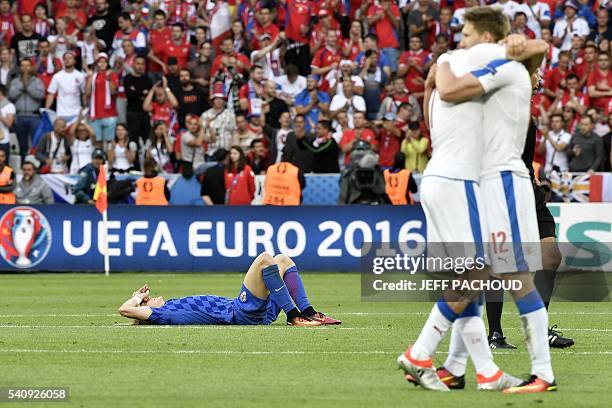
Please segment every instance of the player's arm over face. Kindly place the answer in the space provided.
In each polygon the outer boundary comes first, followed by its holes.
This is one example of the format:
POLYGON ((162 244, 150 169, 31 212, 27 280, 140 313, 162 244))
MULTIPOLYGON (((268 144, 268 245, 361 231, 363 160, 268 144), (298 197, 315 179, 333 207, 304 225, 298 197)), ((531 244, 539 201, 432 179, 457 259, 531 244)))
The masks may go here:
POLYGON ((141 321, 147 320, 150 316, 152 312, 151 308, 148 306, 140 306, 144 298, 149 297, 149 291, 144 292, 136 294, 121 305, 118 310, 119 314, 123 316, 123 317, 135 319, 141 321))
MULTIPOLYGON (((443 101, 457 103, 466 101, 476 97, 481 96, 494 89, 485 90, 478 75, 488 70, 493 74, 497 74, 496 68, 505 60, 512 60, 522 62, 532 74, 537 68, 548 49, 548 45, 545 41, 539 40, 528 40, 522 48, 516 44, 511 47, 507 47, 503 50, 505 58, 496 59, 493 51, 495 46, 500 49, 502 48, 495 44, 480 44, 470 49, 469 52, 473 52, 476 60, 482 59, 482 55, 477 55, 480 53, 491 55, 490 61, 483 69, 470 72, 458 78, 452 71, 448 62, 440 63, 436 75, 436 87, 443 101)), ((497 81, 502 84, 505 81, 497 81)))

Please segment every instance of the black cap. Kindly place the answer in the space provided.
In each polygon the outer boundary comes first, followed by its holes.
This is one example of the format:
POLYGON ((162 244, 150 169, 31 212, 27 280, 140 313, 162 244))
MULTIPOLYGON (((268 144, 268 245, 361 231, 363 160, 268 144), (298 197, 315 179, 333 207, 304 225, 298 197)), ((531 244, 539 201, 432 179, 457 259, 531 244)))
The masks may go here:
POLYGON ((168 65, 177 65, 178 63, 178 61, 176 57, 169 57, 168 60, 168 65))
POLYGON ((106 156, 105 152, 101 149, 97 148, 92 153, 92 159, 101 158, 99 159, 106 160, 106 156))

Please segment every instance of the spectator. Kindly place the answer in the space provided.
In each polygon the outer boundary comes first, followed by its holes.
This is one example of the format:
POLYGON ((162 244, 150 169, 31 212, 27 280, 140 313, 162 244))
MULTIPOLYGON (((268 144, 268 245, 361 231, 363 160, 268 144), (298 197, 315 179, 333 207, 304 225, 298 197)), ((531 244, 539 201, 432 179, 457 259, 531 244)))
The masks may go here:
POLYGON ((182 173, 184 177, 189 178, 194 174, 195 170, 205 162, 205 155, 204 144, 207 140, 205 129, 206 128, 201 125, 199 117, 192 115, 187 115, 186 122, 187 129, 181 133, 180 138, 181 146, 182 168, 182 173))
MULTIPOLYGON (((434 22, 440 19, 436 4, 430 0, 419 0, 418 7, 415 6, 410 13, 408 19, 410 34, 412 36, 418 35, 420 37, 422 44, 426 42, 434 22)), ((467 3, 471 0, 467 0, 466 3, 467 3)), ((461 29, 457 30, 461 32, 461 29)))
POLYGON ((406 126, 403 121, 399 120, 396 114, 389 112, 383 118, 382 123, 377 123, 379 135, 379 165, 384 168, 392 166, 396 153, 400 151, 402 141, 405 135, 406 126), (398 125, 404 126, 404 128, 398 127, 398 125))
POLYGON ((32 58, 34 69, 39 79, 44 83, 45 95, 54 75, 63 68, 62 61, 54 56, 51 52, 50 43, 45 39, 38 42, 38 55, 32 58))
POLYGON ((77 36, 78 32, 75 27, 69 30, 66 18, 58 18, 56 22, 56 34, 48 36, 52 52, 53 52, 55 57, 64 60, 64 55, 68 52, 74 52, 77 46, 78 38, 77 36))
POLYGON ((254 199, 255 191, 254 173, 249 165, 242 149, 238 146, 232 146, 229 153, 229 161, 225 178, 226 198, 225 203, 228 205, 250 205, 252 200, 254 199))
POLYGON ((465 7, 457 7, 454 11, 450 26, 451 26, 451 30, 455 33, 454 35, 453 42, 457 44, 461 43, 462 37, 462 31, 464 24, 464 16, 466 11, 470 8, 479 6, 479 0, 465 0, 465 7))
POLYGON ((109 71, 108 56, 106 53, 99 53, 96 59, 96 67, 95 71, 88 70, 85 88, 85 94, 89 101, 89 111, 92 122, 91 123, 96 139, 96 143, 98 147, 104 146, 105 150, 114 137, 115 129, 117 126, 117 115, 116 100, 118 99, 113 97, 117 92, 119 85, 119 79, 116 73, 109 71))
POLYGON ((125 58, 125 55, 122 48, 123 42, 125 40, 131 41, 137 52, 142 53, 146 47, 146 37, 142 32, 134 27, 132 19, 129 13, 123 12, 118 18, 119 29, 115 33, 113 37, 112 47, 113 51, 118 57, 125 58))
POLYGON ((275 81, 283 74, 282 62, 281 57, 285 52, 285 44, 286 38, 284 32, 280 32, 278 36, 273 40, 270 34, 266 33, 262 34, 259 40, 261 48, 254 51, 250 54, 251 65, 257 64, 261 66, 263 71, 263 78, 275 81))
POLYGON ((282 157, 283 151, 286 145, 288 136, 294 132, 291 126, 291 116, 289 112, 282 112, 279 118, 279 129, 274 132, 273 136, 273 140, 270 144, 269 149, 270 157, 273 163, 277 163, 281 161, 282 157))
POLYGON ((80 71, 75 68, 75 56, 73 52, 68 52, 63 55, 64 68, 54 75, 48 88, 48 93, 46 99, 45 107, 49 110, 55 101, 57 102, 57 112, 58 116, 69 122, 77 117, 82 108, 81 98, 85 91, 85 75, 80 71))
POLYGON ((545 134, 545 143, 541 143, 538 148, 538 154, 545 154, 545 166, 544 170, 546 175, 549 175, 552 171, 563 172, 568 171, 569 165, 566 150, 571 140, 571 135, 563 129, 563 116, 560 114, 555 114, 550 117, 551 123, 551 130, 545 134))
MULTIPOLYGON (((453 42, 454 35, 451 26, 453 11, 449 6, 440 8, 440 20, 435 22, 434 23, 427 40, 425 48, 430 49, 435 52, 436 48, 440 48, 436 44, 442 37, 445 41, 445 48, 448 49, 449 42, 453 42)), ((442 52, 438 49, 438 55, 441 55, 442 52)))
POLYGON ((5 46, 0 46, 0 85, 8 86, 12 79, 16 76, 16 72, 12 56, 10 49, 5 46))
POLYGON ((312 74, 307 77, 306 88, 302 92, 297 95, 295 99, 296 113, 299 114, 304 115, 306 122, 306 132, 308 132, 315 129, 319 119, 320 114, 327 111, 329 108, 330 99, 328 94, 318 89, 318 77, 312 74))
POLYGON ((419 119, 419 114, 415 112, 410 105, 402 104, 398 110, 396 127, 397 126, 406 137, 402 140, 400 150, 405 157, 405 168, 413 172, 422 174, 429 160, 430 139, 425 134, 425 129, 419 119))
POLYGON ((584 47, 583 59, 581 63, 576 63, 574 67, 574 71, 579 80, 578 88, 580 89, 584 88, 591 73, 596 69, 597 65, 597 57, 598 53, 597 48, 594 44, 589 44, 584 47))
POLYGON ((578 7, 573 0, 567 0, 564 4, 564 17, 555 22, 553 34, 553 43, 563 51, 565 50, 569 50, 571 46, 571 39, 575 36, 579 36, 585 39, 589 35, 590 31, 588 24, 583 18, 577 16, 578 7))
POLYGON ((68 173, 68 166, 71 156, 67 135, 66 122, 62 117, 58 117, 54 122, 53 127, 53 131, 45 134, 41 139, 36 149, 35 157, 41 162, 40 173, 43 174, 49 173, 60 174, 64 174, 68 173))
POLYGON ((167 180, 157 174, 156 163, 153 159, 146 159, 143 166, 144 171, 144 175, 136 181, 136 205, 145 205, 166 206, 169 204, 170 196, 170 192, 167 185, 167 180))
POLYGON ((72 140, 70 147, 71 157, 70 174, 78 174, 82 168, 91 162, 91 156, 95 148, 95 135, 92 128, 85 121, 78 120, 75 126, 70 128, 74 130, 75 136, 72 140))
MULTIPOLYGON (((0 40, 5 44, 10 45, 12 40, 12 36, 16 35, 16 32, 21 31, 19 15, 17 13, 17 8, 11 9, 11 4, 9 0, 0 0, 0 34, 1 32, 0 40)), ((1 83, 4 85, 6 83, 1 83)))
POLYGON ((149 32, 149 50, 148 54, 149 64, 149 73, 156 82, 167 69, 162 57, 165 44, 171 39, 172 30, 166 25, 167 21, 166 13, 162 9, 157 9, 154 13, 152 26, 149 32))
MULTIPOLYGON (((207 97, 210 93, 210 84, 212 61, 212 45, 206 41, 202 45, 198 56, 193 60, 189 62, 188 67, 192 75, 193 82, 201 88, 207 97)), ((210 105, 208 99, 203 100, 203 109, 206 110, 210 108, 210 105)))
POLYGON ((564 130, 571 134, 575 132, 578 126, 579 121, 573 108, 569 107, 565 107, 562 112, 564 121, 564 130))
POLYGON ((590 116, 586 115, 581 118, 579 129, 572 137, 567 149, 566 149, 569 161, 569 171, 574 172, 587 172, 591 174, 599 170, 603 160, 603 143, 602 139, 593 133, 593 120, 590 116))
POLYGON ((556 67, 548 71, 545 78, 544 89, 545 94, 550 98, 553 99, 557 96, 557 92, 565 87, 565 82, 566 78, 570 73, 570 54, 566 51, 561 51, 558 56, 558 63, 556 67))
POLYGON ((330 86, 328 79, 335 75, 335 71, 339 66, 342 56, 338 46, 338 35, 336 29, 328 29, 326 35, 326 40, 325 47, 318 50, 314 55, 311 65, 311 71, 312 73, 321 77, 320 86, 320 91, 328 91, 330 86))
POLYGON ((612 40, 612 28, 609 23, 609 14, 608 10, 604 8, 600 8, 597 12, 597 16, 596 18, 597 24, 595 28, 591 31, 587 39, 596 43, 594 44, 598 44, 604 39, 608 41, 612 40))
POLYGON ((547 1, 530 0, 526 0, 519 6, 518 10, 527 16, 527 27, 535 33, 536 38, 542 38, 542 29, 550 27, 551 17, 551 12, 550 7, 547 1))
POLYGON ((137 156, 137 145, 135 141, 130 141, 128 128, 126 124, 120 123, 116 125, 114 140, 107 150, 107 155, 112 174, 113 173, 127 173, 135 169, 137 156))
MULTIPOLYGON (((527 39, 536 39, 536 33, 530 29, 527 24, 527 16, 524 12, 520 11, 516 13, 512 23, 512 34, 520 34, 524 35, 527 39)), ((512 1, 510 0, 506 4, 512 3, 512 1)))
POLYGON ((604 137, 610 130, 608 123, 607 117, 601 113, 598 109, 592 107, 586 110, 586 114, 592 118, 594 125, 593 131, 597 137, 604 137))
POLYGON ((268 168, 272 163, 269 156, 268 152, 265 147, 263 139, 255 139, 251 142, 249 151, 247 154, 247 162, 255 175, 261 175, 265 174, 268 168))
POLYGON ((13 125, 13 131, 16 133, 19 144, 20 154, 23 162, 30 148, 30 138, 34 133, 38 127, 40 121, 39 114, 39 110, 45 95, 44 83, 37 76, 33 76, 32 63, 30 59, 23 59, 20 63, 20 76, 12 79, 8 91, 8 98, 15 104, 16 114, 16 119, 13 125))
POLYGON ((391 77, 391 71, 390 64, 385 54, 380 52, 378 46, 378 42, 379 40, 376 34, 371 33, 366 36, 364 42, 364 50, 356 57, 356 62, 359 67, 359 69, 363 69, 368 53, 375 53, 377 58, 376 61, 379 68, 385 73, 387 77, 391 77))
POLYGON ((42 36, 34 31, 32 15, 26 14, 21 16, 21 21, 22 29, 11 38, 11 48, 14 50, 17 61, 20 61, 25 58, 31 58, 36 56, 38 47, 38 42, 44 38, 42 36))
POLYGON ((150 117, 143 109, 144 102, 153 85, 151 79, 145 74, 146 62, 145 58, 141 56, 137 56, 134 61, 134 70, 124 78, 123 84, 127 101, 127 122, 129 127, 131 140, 138 142, 147 139, 150 132, 150 117))
POLYGON ((75 202, 77 204, 95 204, 93 197, 100 168, 106 160, 106 155, 102 149, 95 149, 92 155, 91 163, 88 164, 79 171, 79 178, 74 188, 75 202))
POLYGON ((207 155, 212 155, 217 149, 222 148, 226 150, 230 148, 234 131, 236 128, 236 120, 233 110, 227 108, 227 103, 223 88, 223 84, 218 83, 213 85, 213 93, 211 97, 212 101, 212 107, 203 113, 201 117, 205 132, 208 133, 207 143, 208 143, 207 155))
POLYGON ((249 81, 241 87, 239 95, 240 97, 240 109, 249 113, 257 115, 261 114, 263 98, 264 98, 263 71, 262 67, 258 65, 253 65, 250 69, 249 81))
POLYGON ((95 36, 105 42, 105 51, 107 52, 111 51, 114 37, 119 27, 117 14, 113 11, 109 10, 109 5, 107 0, 94 0, 94 6, 95 12, 92 16, 88 18, 87 26, 92 26, 95 30, 95 36))
POLYGON ((348 60, 342 60, 340 63, 340 69, 337 77, 331 78, 330 83, 330 94, 342 94, 342 83, 341 79, 345 77, 350 78, 353 84, 353 93, 359 95, 363 95, 364 88, 364 84, 362 79, 357 75, 353 74, 355 67, 352 61, 348 60))
POLYGON ((355 143, 360 140, 367 142, 370 147, 376 152, 378 149, 378 142, 375 133, 368 127, 368 123, 364 112, 355 112, 354 117, 354 128, 344 130, 340 141, 339 146, 344 155, 344 164, 349 164, 350 154, 353 150, 355 143))
POLYGON ((361 71, 360 76, 364 82, 364 98, 366 103, 367 117, 370 120, 374 120, 380 108, 382 93, 387 82, 387 77, 383 70, 382 71, 378 65, 378 57, 376 53, 370 50, 367 50, 365 56, 365 62, 361 71))
POLYGON ((333 17, 329 10, 323 8, 318 11, 317 15, 319 22, 311 29, 310 44, 310 55, 316 55, 318 51, 325 47, 327 43, 327 33, 331 30, 335 31, 337 39, 342 37, 338 22, 333 17))
POLYGON ((4 149, 0 149, 0 204, 16 204, 16 197, 13 192, 16 187, 16 180, 15 173, 12 169, 7 163, 7 156, 4 149))
POLYGON ((299 70, 297 66, 291 64, 287 65, 286 74, 278 78, 277 83, 280 87, 280 98, 286 102, 288 106, 294 106, 295 100, 298 94, 300 94, 306 87, 307 79, 303 76, 299 75, 299 70))
POLYGON ((355 112, 366 112, 366 105, 365 100, 360 96, 353 93, 353 83, 350 77, 344 77, 341 79, 342 83, 342 92, 333 97, 329 107, 330 113, 330 118, 335 119, 339 112, 346 112, 348 117, 348 125, 351 129, 353 126, 353 116, 355 112))
POLYGON ((405 78, 405 88, 416 98, 422 100, 424 93, 424 73, 425 75, 424 68, 428 62, 429 56, 427 52, 423 50, 421 39, 419 36, 414 35, 410 37, 409 50, 403 53, 400 58, 399 64, 399 69, 397 73, 397 77, 405 78))
POLYGON ((208 96, 201 87, 192 81, 191 72, 186 68, 182 68, 179 73, 180 87, 177 96, 179 104, 178 115, 178 119, 180 127, 185 127, 185 117, 188 115, 192 115, 201 116, 207 103, 208 96))
POLYGON ((151 114, 151 123, 155 123, 159 121, 163 121, 169 129, 169 132, 175 132, 177 125, 175 109, 178 107, 178 101, 168 86, 166 78, 163 76, 161 80, 154 84, 151 90, 147 95, 143 103, 143 110, 151 114))
POLYGON ((285 101, 277 97, 276 83, 271 80, 264 81, 264 95, 262 103, 262 112, 265 116, 265 125, 277 130, 279 126, 279 118, 282 113, 289 112, 289 108, 285 101))
POLYGON ((167 127, 164 122, 157 122, 153 127, 150 137, 146 141, 144 149, 145 155, 145 160, 150 158, 154 160, 158 168, 165 173, 174 173, 174 167, 170 156, 174 153, 174 147, 168 135, 167 127))
POLYGON ((59 6, 56 13, 56 17, 65 19, 69 32, 77 32, 83 29, 87 21, 87 17, 85 13, 76 0, 66 0, 63 7, 59 6))
POLYGON ((314 156, 312 171, 315 173, 339 173, 338 159, 339 155, 339 148, 337 143, 332 136, 332 130, 331 123, 327 120, 320 120, 317 125, 316 130, 316 138, 311 141, 303 139, 298 139, 298 144, 299 148, 308 150, 312 152, 314 156))
POLYGON ((612 72, 609 68, 610 64, 610 58, 609 54, 600 52, 597 58, 598 65, 589 76, 587 83, 589 96, 591 100, 591 106, 603 110, 607 110, 612 96, 612 72))
POLYGON ((379 46, 389 62, 392 74, 397 72, 397 60, 399 55, 398 51, 399 47, 399 22, 400 12, 395 2, 388 0, 374 0, 370 6, 367 13, 367 21, 369 26, 373 28, 379 39, 379 46))
POLYGON ((157 55, 158 61, 153 60, 158 63, 161 62, 166 65, 159 64, 163 67, 166 66, 163 72, 167 72, 168 59, 172 57, 176 58, 180 68, 186 68, 190 52, 190 46, 188 42, 184 40, 184 33, 182 24, 178 23, 172 24, 172 26, 170 39, 166 40, 163 49, 161 49, 161 53, 158 57, 157 55))
MULTIPOLYGON (((53 25, 53 20, 49 18, 46 7, 41 3, 37 3, 34 8, 33 13, 33 24, 35 28, 35 32, 42 36, 45 40, 51 32, 53 25)), ((29 13, 28 9, 23 11, 26 13, 29 13)))
POLYGON ((25 161, 22 165, 22 179, 17 185, 14 191, 17 204, 26 205, 53 204, 54 200, 53 194, 50 188, 36 172, 36 167, 31 161, 25 161))
POLYGON ((8 162, 10 155, 10 127, 15 123, 16 110, 15 105, 13 105, 7 97, 7 89, 5 85, 0 85, 0 150, 4 151, 5 155, 5 161, 8 162))
POLYGON ((234 50, 233 46, 233 42, 231 38, 224 38, 221 43, 220 52, 213 61, 211 71, 213 73, 217 73, 226 70, 230 71, 230 73, 236 72, 241 74, 247 72, 250 67, 250 63, 248 57, 234 50))
POLYGON ((167 61, 167 70, 165 74, 165 77, 168 83, 168 86, 174 95, 178 97, 181 87, 179 75, 180 67, 179 69, 178 60, 174 57, 170 57, 167 61))
MULTIPOLYGON (((310 56, 309 37, 311 26, 311 20, 314 13, 314 6, 312 1, 308 0, 281 0, 281 4, 285 4, 287 8, 286 13, 287 17, 285 30, 287 38, 289 42, 285 56, 286 67, 293 66, 297 68, 300 76, 307 76, 310 72, 310 56)), ((292 72, 292 76, 299 74, 292 72)))
POLYGON ((260 136, 259 129, 253 129, 250 125, 244 113, 239 112, 235 117, 236 128, 233 135, 231 143, 233 145, 237 145, 241 147, 245 151, 249 149, 252 142, 260 136))
POLYGON ((221 148, 216 151, 212 158, 216 164, 206 169, 203 175, 201 186, 201 195, 203 202, 207 205, 221 205, 225 204, 225 197, 226 193, 225 182, 225 172, 228 156, 227 150, 221 148))
POLYGON ((93 27, 90 26, 85 28, 82 41, 77 41, 77 45, 80 51, 81 61, 81 67, 83 71, 87 71, 87 69, 92 69, 97 57, 98 53, 103 51, 105 47, 101 44, 101 40, 98 40, 95 36, 95 31, 93 27))
POLYGON ((247 34, 244 29, 242 22, 238 21, 234 21, 232 24, 232 31, 231 36, 233 43, 233 48, 235 51, 245 55, 251 55, 251 45, 248 38, 247 34))
POLYGON ((353 20, 351 24, 348 38, 345 39, 342 49, 344 58, 350 61, 355 61, 358 55, 363 51, 365 46, 363 37, 364 31, 361 21, 357 20, 353 20))
POLYGON ((579 78, 573 73, 567 76, 565 80, 567 90, 563 91, 560 88, 557 92, 556 97, 552 103, 555 111, 560 112, 565 106, 569 106, 581 116, 586 110, 589 103, 589 99, 588 95, 584 95, 579 88, 579 78))
POLYGON ((499 0, 491 5, 491 7, 497 8, 501 9, 504 15, 512 22, 515 18, 516 14, 519 10, 520 5, 512 0, 499 0))
POLYGON ((383 99, 376 117, 377 120, 381 120, 387 112, 397 113, 398 109, 402 104, 408 103, 412 107, 412 112, 420 118, 421 114, 421 110, 420 105, 415 97, 406 90, 404 80, 397 77, 392 80, 392 85, 390 93, 383 99))
POLYGON ((259 13, 255 13, 256 20, 253 27, 252 40, 252 49, 256 50, 263 48, 262 40, 265 35, 269 36, 272 41, 275 41, 280 32, 280 30, 277 25, 273 23, 271 16, 273 11, 267 3, 263 3, 263 5, 259 7, 259 13))
POLYGON ((293 132, 288 133, 286 138, 285 145, 283 148, 281 161, 285 162, 289 162, 297 166, 305 173, 309 173, 313 171, 314 154, 309 150, 300 148, 300 143, 310 143, 314 138, 312 134, 306 130, 306 120, 304 115, 298 114, 294 119, 293 124, 294 128, 293 132))

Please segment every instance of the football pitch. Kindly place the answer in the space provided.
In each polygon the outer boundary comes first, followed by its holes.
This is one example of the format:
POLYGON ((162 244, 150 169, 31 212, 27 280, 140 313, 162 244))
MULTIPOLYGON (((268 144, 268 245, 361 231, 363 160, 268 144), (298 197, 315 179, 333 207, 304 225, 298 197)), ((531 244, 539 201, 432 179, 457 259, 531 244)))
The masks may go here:
MULTIPOLYGON (((360 301, 360 279, 358 274, 321 273, 303 273, 302 277, 315 308, 343 321, 343 325, 314 328, 287 327, 283 313, 273 326, 132 326, 115 311, 143 283, 148 283, 154 296, 161 295, 166 299, 197 294, 213 294, 235 298, 239 291, 243 274, 143 274, 121 273, 108 277, 92 274, 58 274, 0 275, 0 387, 70 387, 69 403, 37 403, 30 406, 136 407, 147 406, 189 407, 303 407, 371 407, 404 406, 426 407, 497 406, 584 407, 611 406, 607 392, 612 371, 612 310, 609 303, 552 303, 549 320, 577 342, 572 349, 551 351, 559 391, 555 393, 515 396, 476 391, 472 366, 468 366, 466 390, 434 394, 405 382, 394 360, 417 335, 431 308, 429 303, 366 303, 360 301)), ((500 367, 517 376, 527 377, 529 361, 514 304, 506 303, 503 321, 508 341, 519 346, 518 350, 493 352, 500 367)), ((441 352, 436 355, 436 365, 441 365, 447 355, 441 352)), ((447 351, 446 341, 439 350, 447 351)))

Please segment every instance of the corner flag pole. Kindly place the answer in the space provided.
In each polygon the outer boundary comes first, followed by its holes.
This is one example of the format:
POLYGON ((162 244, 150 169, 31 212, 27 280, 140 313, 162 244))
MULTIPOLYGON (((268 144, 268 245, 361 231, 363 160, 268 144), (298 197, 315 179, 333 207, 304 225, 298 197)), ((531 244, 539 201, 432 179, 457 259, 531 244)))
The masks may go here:
POLYGON ((108 235, 107 231, 108 215, 108 206, 107 185, 105 165, 103 163, 100 167, 93 198, 97 209, 102 215, 103 232, 102 237, 102 245, 104 260, 104 268, 105 276, 109 276, 110 272, 110 263, 108 247, 108 235))

